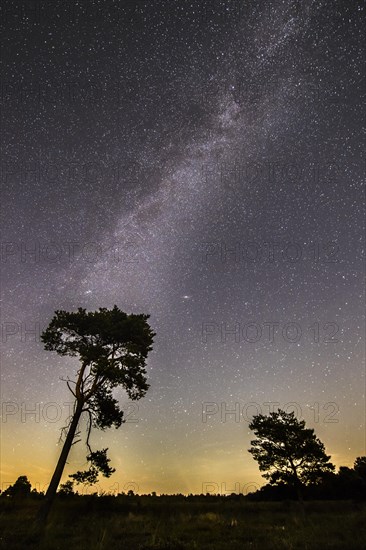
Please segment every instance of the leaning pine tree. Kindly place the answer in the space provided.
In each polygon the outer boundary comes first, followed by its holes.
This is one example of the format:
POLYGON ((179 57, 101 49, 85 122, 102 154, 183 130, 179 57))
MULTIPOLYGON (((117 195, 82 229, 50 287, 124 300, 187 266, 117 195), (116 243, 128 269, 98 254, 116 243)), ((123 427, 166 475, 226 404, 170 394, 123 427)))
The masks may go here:
POLYGON ((74 441, 81 416, 85 414, 88 420, 87 427, 86 442, 89 452, 87 459, 90 464, 89 470, 76 472, 70 476, 77 482, 90 483, 97 481, 99 472, 108 478, 115 470, 109 466, 106 449, 92 451, 89 441, 92 427, 104 430, 113 426, 118 429, 124 421, 123 413, 112 393, 113 388, 120 387, 125 389, 130 399, 137 400, 144 396, 149 387, 146 380, 146 360, 148 353, 152 348, 154 334, 147 321, 150 315, 140 314, 126 314, 115 305, 111 310, 101 308, 93 313, 80 308, 76 312, 56 311, 54 316, 48 327, 40 336, 46 350, 56 351, 61 356, 77 356, 81 364, 74 381, 67 377, 65 381, 75 400, 73 414, 65 431, 66 435, 60 456, 37 518, 40 523, 45 523, 52 504, 72 445, 78 441, 74 441))

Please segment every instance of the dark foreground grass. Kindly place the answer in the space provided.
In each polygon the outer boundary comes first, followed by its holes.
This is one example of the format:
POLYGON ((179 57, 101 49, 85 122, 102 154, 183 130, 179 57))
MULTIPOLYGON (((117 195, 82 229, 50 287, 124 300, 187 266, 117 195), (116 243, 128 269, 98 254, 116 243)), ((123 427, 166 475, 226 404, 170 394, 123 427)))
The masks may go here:
POLYGON ((296 549, 317 550, 321 549, 366 550, 366 503, 354 503, 346 501, 318 502, 305 502, 305 515, 295 502, 259 503, 244 501, 189 500, 159 497, 154 498, 130 497, 124 499, 109 497, 100 499, 57 500, 46 527, 41 534, 34 531, 32 520, 40 502, 11 502, 7 499, 0 499, 0 547, 12 550, 32 549, 56 550, 94 550, 110 549, 141 550, 163 549, 167 550, 214 549, 242 550, 247 549, 296 549))

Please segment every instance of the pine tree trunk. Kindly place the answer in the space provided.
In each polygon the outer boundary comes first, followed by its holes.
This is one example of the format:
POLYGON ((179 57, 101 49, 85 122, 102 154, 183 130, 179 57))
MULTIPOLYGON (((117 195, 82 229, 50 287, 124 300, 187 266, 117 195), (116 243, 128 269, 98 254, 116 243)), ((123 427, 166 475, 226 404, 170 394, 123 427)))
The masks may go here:
POLYGON ((297 478, 296 483, 296 491, 298 500, 302 505, 303 503, 303 498, 302 485, 301 483, 297 478))
POLYGON ((37 523, 41 524, 45 524, 50 510, 55 497, 58 486, 73 442, 84 404, 83 400, 78 400, 76 409, 71 422, 63 447, 57 464, 46 494, 36 518, 37 523))
POLYGON ((296 473, 295 486, 298 501, 299 511, 301 517, 304 518, 305 516, 305 509, 303 497, 303 486, 296 473))

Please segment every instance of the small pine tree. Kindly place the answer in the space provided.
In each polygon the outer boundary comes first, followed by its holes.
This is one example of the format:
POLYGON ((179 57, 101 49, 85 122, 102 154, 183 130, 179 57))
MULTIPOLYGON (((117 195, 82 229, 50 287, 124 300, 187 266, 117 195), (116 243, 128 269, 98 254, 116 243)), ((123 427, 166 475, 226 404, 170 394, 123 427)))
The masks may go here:
POLYGON ((303 500, 302 492, 303 485, 319 482, 324 475, 334 470, 334 465, 329 461, 330 457, 326 455, 324 444, 316 437, 313 429, 307 429, 304 421, 297 420, 293 412, 288 413, 279 408, 278 412, 272 412, 267 416, 259 414, 255 416, 249 426, 254 432, 257 438, 251 441, 252 446, 249 450, 259 465, 259 469, 264 472, 263 477, 269 480, 270 484, 275 485, 284 482, 293 486, 297 493, 299 501, 303 500))

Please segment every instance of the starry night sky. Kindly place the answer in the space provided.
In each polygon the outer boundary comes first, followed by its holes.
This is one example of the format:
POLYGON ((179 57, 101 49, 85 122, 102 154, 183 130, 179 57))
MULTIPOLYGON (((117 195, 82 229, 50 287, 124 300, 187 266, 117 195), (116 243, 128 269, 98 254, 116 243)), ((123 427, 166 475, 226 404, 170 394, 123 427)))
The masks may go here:
MULTIPOLYGON (((151 326, 157 334, 148 363, 149 390, 145 398, 133 406, 122 392, 116 394, 126 407, 127 421, 118 431, 93 432, 93 447, 107 447, 116 473, 100 487, 122 490, 129 484, 140 492, 203 492, 208 481, 222 492, 252 489, 264 482, 248 450, 251 437, 247 422, 255 413, 286 405, 314 428, 336 465, 352 465, 356 457, 365 454, 364 307, 363 267, 364 223, 362 105, 364 98, 364 7, 361 2, 317 1, 164 0, 47 2, 3 2, 1 135, 2 396, 2 485, 25 475, 42 489, 49 480, 60 450, 57 441, 72 397, 60 377, 76 373, 77 362, 43 350, 38 333, 46 327, 56 309, 119 307, 126 312, 149 313, 151 326)), ((85 466, 85 447, 81 442, 73 449, 65 475, 85 466)))

